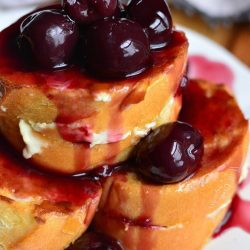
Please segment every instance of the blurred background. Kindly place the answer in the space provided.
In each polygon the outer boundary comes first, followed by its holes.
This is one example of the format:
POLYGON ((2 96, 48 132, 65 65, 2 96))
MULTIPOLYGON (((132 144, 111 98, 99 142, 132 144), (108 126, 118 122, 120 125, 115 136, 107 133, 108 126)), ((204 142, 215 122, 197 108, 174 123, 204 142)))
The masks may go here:
MULTIPOLYGON (((250 0, 208 0, 204 1, 198 0, 167 0, 171 8, 175 24, 178 24, 192 29, 206 36, 220 44, 236 56, 241 61, 250 67, 250 0)), ((0 0, 0 30, 1 28, 1 23, 5 20, 11 20, 15 16, 11 17, 12 13, 18 14, 27 9, 31 9, 38 5, 43 5, 49 2, 54 2, 56 1, 42 0, 0 0)), ((126 2, 129 0, 121 0, 126 2)))
POLYGON ((206 36, 215 41, 230 51, 244 63, 250 67, 250 0, 208 0, 204 1, 198 0, 169 0, 169 5, 170 5, 175 23, 188 27, 206 36))

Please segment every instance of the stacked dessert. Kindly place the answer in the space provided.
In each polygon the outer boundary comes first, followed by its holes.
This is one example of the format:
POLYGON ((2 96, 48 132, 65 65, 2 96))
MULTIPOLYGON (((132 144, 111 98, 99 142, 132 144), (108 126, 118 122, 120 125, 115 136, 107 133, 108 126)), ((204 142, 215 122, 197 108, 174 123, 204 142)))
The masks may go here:
POLYGON ((237 187, 248 144, 248 124, 228 89, 222 85, 215 85, 202 81, 187 81, 186 74, 188 42, 184 33, 175 30, 166 1, 133 0, 127 7, 114 0, 106 1, 78 0, 74 1, 64 0, 62 6, 48 6, 25 16, 0 33, 0 128, 1 134, 0 159, 0 223, 0 245, 5 249, 79 249, 171 249, 200 249, 209 238, 225 214, 237 187), (91 223, 91 228, 83 235, 91 223))

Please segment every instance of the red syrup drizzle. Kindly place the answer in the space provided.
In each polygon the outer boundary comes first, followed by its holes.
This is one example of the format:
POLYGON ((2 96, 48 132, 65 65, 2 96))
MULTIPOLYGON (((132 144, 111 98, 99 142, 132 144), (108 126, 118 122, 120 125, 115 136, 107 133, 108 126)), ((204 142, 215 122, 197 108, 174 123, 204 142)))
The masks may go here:
MULTIPOLYGON (((113 86, 113 84, 121 85, 130 83, 132 88, 139 80, 152 74, 152 68, 138 76, 118 81, 112 81, 106 82, 91 77, 85 73, 84 69, 77 64, 65 69, 57 71, 44 71, 38 68, 34 67, 34 63, 31 65, 24 60, 19 51, 17 45, 17 38, 19 31, 19 27, 25 16, 4 30, 0 34, 0 73, 1 77, 5 78, 10 82, 16 83, 20 85, 30 86, 39 86, 45 93, 50 89, 57 89, 61 90, 70 89, 91 89, 93 82, 105 85, 109 88, 113 86)), ((160 71, 164 68, 166 68, 166 60, 170 65, 178 54, 179 48, 187 43, 186 37, 180 32, 174 31, 172 41, 167 48, 160 51, 153 52, 154 64, 154 68, 160 71)))
MULTIPOLYGON (((131 219, 120 214, 115 211, 100 211, 102 217, 109 218, 123 224, 126 232, 123 236, 122 240, 125 246, 130 246, 134 245, 139 250, 144 250, 146 245, 149 249, 153 248, 155 243, 154 234, 152 234, 152 230, 160 230, 167 227, 163 226, 155 225, 152 221, 155 213, 158 206, 159 200, 159 193, 156 186, 155 193, 150 186, 155 184, 147 183, 142 180, 144 184, 141 187, 140 193, 141 197, 142 204, 141 209, 142 207, 141 215, 136 218, 131 219), (137 227, 141 228, 137 237, 134 232, 137 227), (147 191, 150 190, 150 192, 147 191)), ((112 173, 117 177, 114 178, 121 178, 125 182, 127 181, 126 177, 129 172, 135 173, 133 160, 124 164, 116 169, 115 170, 116 173, 112 173)), ((125 204, 127 199, 126 194, 120 198, 125 204)))
MULTIPOLYGON (((4 79, 9 83, 11 88, 18 88, 21 86, 26 86, 37 87, 43 91, 47 97, 57 105, 51 96, 51 91, 57 91, 63 94, 65 90, 83 90, 91 95, 95 85, 102 85, 103 90, 112 88, 115 83, 118 86, 128 86, 128 94, 134 85, 144 77, 149 77, 160 72, 168 69, 168 63, 171 64, 177 56, 181 47, 186 45, 187 41, 185 35, 180 32, 174 31, 172 41, 167 48, 153 53, 154 62, 154 66, 141 75, 119 81, 113 81, 106 82, 90 77, 79 64, 71 65, 71 67, 56 71, 44 71, 36 67, 34 63, 31 65, 23 59, 17 47, 17 39, 20 24, 25 17, 23 17, 15 23, 0 33, 0 78, 4 79)), ((82 169, 83 163, 85 166, 90 159, 90 154, 89 141, 92 137, 92 132, 93 124, 88 127, 88 124, 84 124, 82 129, 80 128, 76 131, 76 135, 71 131, 70 133, 65 127, 67 124, 81 119, 88 118, 93 115, 98 111, 98 107, 92 110, 92 105, 89 109, 89 104, 87 100, 84 105, 78 105, 79 100, 75 100, 76 106, 85 107, 82 111, 83 114, 75 113, 68 110, 69 115, 62 113, 59 106, 58 110, 59 115, 56 120, 59 132, 64 139, 74 143, 75 136, 83 136, 83 141, 77 141, 75 149, 75 155, 76 169, 82 169)), ((110 121, 108 125, 108 140, 114 142, 114 137, 121 137, 123 130, 122 118, 119 113, 122 112, 118 107, 116 111, 114 108, 110 115, 110 121)), ((110 143, 108 147, 107 157, 108 163, 112 162, 119 150, 119 143, 110 143)), ((130 101, 132 104, 138 101, 132 98, 130 101)), ((58 8, 58 6, 53 6, 53 8, 58 8)), ((130 102, 125 104, 129 106, 130 102)), ((93 121, 97 123, 102 121, 93 121)))
POLYGON ((106 165, 99 166, 89 171, 77 174, 72 175, 72 177, 79 178, 85 177, 86 178, 97 181, 100 181, 100 183, 105 182, 105 179, 109 177, 118 172, 125 171, 127 171, 128 167, 127 163, 123 162, 125 163, 114 164, 112 165, 104 164, 106 165))
POLYGON ((85 143, 81 143, 74 146, 74 160, 75 162, 74 167, 77 172, 82 171, 82 169, 83 169, 89 165, 90 157, 90 148, 89 144, 85 143))
MULTIPOLYGON (((250 200, 247 201, 242 199, 239 194, 239 191, 235 196, 232 202, 231 206, 226 215, 220 226, 217 228, 213 236, 214 238, 218 237, 226 231, 232 228, 236 227, 240 228, 246 232, 250 233, 250 200)), ((243 189, 246 185, 250 185, 250 172, 246 180, 240 185, 239 190, 243 189)))
POLYGON ((6 145, 9 145, 0 137, 0 187, 9 190, 17 197, 23 198, 40 197, 48 201, 55 203, 64 202, 79 206, 84 204, 86 200, 90 198, 93 199, 97 196, 100 189, 100 184, 88 179, 79 179, 43 173, 35 169, 26 161, 22 158, 14 154, 16 153, 6 145))
POLYGON ((125 217, 124 216, 115 214, 115 212, 113 213, 108 213, 102 212, 104 216, 106 216, 110 218, 120 222, 124 224, 124 225, 140 227, 148 229, 160 229, 163 227, 161 226, 153 225, 150 218, 142 217, 140 217, 136 219, 132 219, 125 217))
MULTIPOLYGON (((113 219, 122 223, 126 226, 126 225, 134 227, 141 227, 147 229, 161 229, 162 227, 163 226, 159 226, 153 225, 150 218, 142 217, 140 217, 136 219, 130 219, 126 217, 118 215, 114 214, 116 213, 111 214, 103 212, 103 216, 108 216, 108 217, 113 219)), ((144 234, 140 236, 141 240, 144 238, 144 234)), ((128 240, 129 242, 129 238, 128 236, 128 240)), ((148 240, 151 241, 151 239, 148 240)), ((143 242, 138 242, 141 243, 143 242)))
POLYGON ((194 55, 189 57, 189 72, 188 76, 191 78, 196 79, 202 79, 214 82, 220 84, 218 83, 223 83, 228 85, 228 87, 232 88, 234 79, 234 74, 232 70, 231 70, 229 66, 221 62, 209 60, 205 57, 200 55, 194 55))
POLYGON ((144 221, 145 225, 146 225, 145 230, 141 230, 140 233, 138 241, 137 248, 139 250, 144 250, 145 248, 145 244, 148 248, 149 249, 153 249, 154 243, 155 245, 154 238, 154 233, 153 235, 150 229, 154 229, 158 228, 156 226, 152 226, 152 216, 154 216, 157 206, 158 208, 159 198, 159 192, 156 188, 154 193, 152 196, 152 187, 148 187, 147 185, 141 185, 141 199, 143 204, 142 205, 143 210, 141 215, 139 219, 144 221), (147 190, 151 190, 150 192, 147 190))

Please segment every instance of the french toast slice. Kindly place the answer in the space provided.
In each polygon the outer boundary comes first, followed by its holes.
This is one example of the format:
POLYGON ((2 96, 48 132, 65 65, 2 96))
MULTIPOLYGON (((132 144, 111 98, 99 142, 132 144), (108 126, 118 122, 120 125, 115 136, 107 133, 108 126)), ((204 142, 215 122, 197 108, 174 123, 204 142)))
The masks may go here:
POLYGON ((70 243, 75 241, 88 227, 96 211, 101 194, 101 187, 97 184, 88 180, 77 180, 70 178, 42 174, 29 167, 29 165, 6 148, 6 144, 1 139, 0 152, 0 249, 7 250, 64 250, 70 243))
POLYGON ((68 174, 84 172, 92 169, 100 165, 120 162, 126 160, 132 149, 149 131, 165 123, 176 120, 181 106, 181 97, 176 95, 178 88, 186 67, 188 43, 184 33, 174 31, 172 41, 167 48, 153 52, 154 64, 149 70, 140 76, 120 81, 102 81, 88 77, 80 68, 76 67, 54 72, 45 72, 34 69, 30 71, 25 68, 18 54, 15 41, 21 20, 0 33, 0 86, 2 97, 0 103, 0 131, 13 146, 28 159, 41 168, 52 171, 68 174), (28 150, 34 140, 40 145, 35 151, 28 150))
POLYGON ((244 118, 234 98, 224 86, 202 81, 191 81, 184 97, 183 108, 179 119, 189 123, 200 131, 204 138, 204 154, 201 166, 194 175, 179 183, 164 185, 155 185, 148 183, 132 172, 122 172, 108 178, 103 185, 103 193, 97 214, 94 220, 95 229, 110 235, 121 241, 125 249, 130 250, 146 249, 151 250, 199 250, 211 236, 213 232, 222 220, 232 200, 238 185, 248 147, 249 138, 248 123, 244 118))

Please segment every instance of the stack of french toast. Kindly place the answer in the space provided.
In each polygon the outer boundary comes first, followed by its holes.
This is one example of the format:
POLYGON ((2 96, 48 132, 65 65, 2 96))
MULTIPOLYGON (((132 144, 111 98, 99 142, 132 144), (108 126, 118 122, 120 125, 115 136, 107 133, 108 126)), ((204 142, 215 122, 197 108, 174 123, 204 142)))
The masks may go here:
POLYGON ((175 29, 165 0, 132 0, 128 7, 114 0, 107 1, 79 0, 74 1, 64 0, 61 5, 46 6, 23 17, 0 33, 0 249, 17 250, 107 249, 112 250, 195 250, 202 249, 224 217, 245 171, 243 167, 248 148, 248 124, 230 90, 224 84, 215 84, 201 80, 187 79, 187 63, 188 41, 184 33, 175 29))

